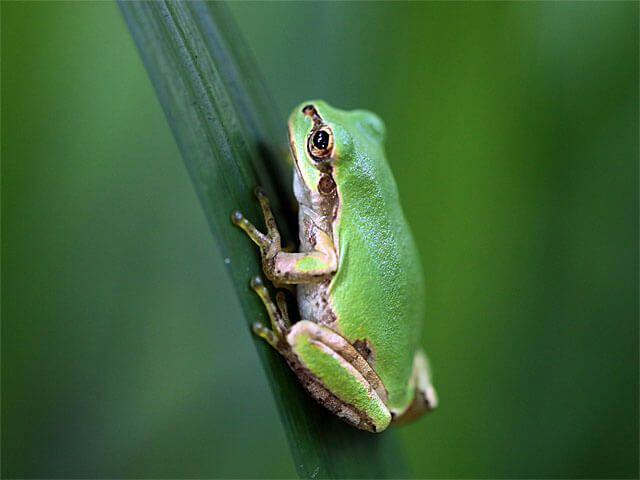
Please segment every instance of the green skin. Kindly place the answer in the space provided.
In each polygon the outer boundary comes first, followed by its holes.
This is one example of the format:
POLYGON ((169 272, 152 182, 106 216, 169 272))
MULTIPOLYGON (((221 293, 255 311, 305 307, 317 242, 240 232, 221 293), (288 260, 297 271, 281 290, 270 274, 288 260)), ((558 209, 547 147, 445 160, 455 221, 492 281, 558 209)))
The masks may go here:
POLYGON ((375 114, 364 110, 344 111, 333 108, 322 101, 311 101, 298 106, 290 116, 288 128, 294 167, 294 192, 299 205, 300 248, 298 252, 282 252, 278 231, 266 197, 259 189, 257 195, 265 215, 268 233, 263 235, 237 211, 231 218, 260 246, 265 274, 277 285, 296 284, 301 321, 291 326, 282 294, 278 295, 276 308, 259 278, 252 279, 252 286, 263 300, 271 318, 272 329, 255 323, 254 330, 282 354, 312 396, 339 417, 359 428, 376 432, 384 430, 391 422, 402 423, 436 407, 437 397, 432 386, 426 358, 418 346, 423 313, 424 284, 418 253, 400 204, 397 188, 384 153, 384 124, 375 114))

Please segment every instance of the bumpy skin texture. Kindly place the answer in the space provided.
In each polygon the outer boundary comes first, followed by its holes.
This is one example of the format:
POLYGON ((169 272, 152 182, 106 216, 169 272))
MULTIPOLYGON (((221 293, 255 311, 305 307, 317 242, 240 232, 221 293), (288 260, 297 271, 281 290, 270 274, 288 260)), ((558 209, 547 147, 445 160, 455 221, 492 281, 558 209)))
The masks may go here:
MULTIPOLYGON (((401 412, 409 406, 414 394, 410 380, 423 314, 424 283, 419 259, 412 235, 402 210, 396 185, 383 150, 384 128, 381 120, 373 113, 361 110, 347 112, 332 108, 323 101, 311 101, 300 105, 290 116, 290 140, 294 156, 298 157, 296 174, 306 186, 318 185, 321 174, 308 159, 303 161, 304 155, 308 157, 306 133, 313 127, 313 120, 300 112, 310 103, 334 133, 335 151, 331 174, 335 180, 339 205, 332 233, 338 254, 338 268, 328 285, 329 302, 336 318, 308 318, 333 327, 352 343, 359 341, 371 349, 376 371, 388 392, 387 405, 392 412, 401 412)), ((302 314, 319 316, 317 310, 305 304, 316 297, 309 292, 314 286, 304 285, 299 288, 298 298, 302 314)), ((297 187, 296 194, 301 207, 313 208, 313 200, 299 193, 297 187)), ((305 243, 301 228, 301 245, 305 243)))

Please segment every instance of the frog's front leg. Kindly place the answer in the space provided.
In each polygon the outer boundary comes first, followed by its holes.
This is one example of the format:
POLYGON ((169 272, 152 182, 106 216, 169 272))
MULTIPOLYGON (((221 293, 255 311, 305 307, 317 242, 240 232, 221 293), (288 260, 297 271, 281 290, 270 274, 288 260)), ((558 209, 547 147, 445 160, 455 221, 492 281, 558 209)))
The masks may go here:
POLYGON ((254 190, 263 211, 267 228, 267 234, 263 234, 238 211, 233 212, 232 217, 233 223, 243 229, 251 239, 255 243, 260 247, 264 272, 270 280, 277 284, 294 284, 316 282, 328 278, 336 272, 337 266, 337 252, 329 234, 317 228, 314 233, 315 247, 312 251, 301 253, 284 252, 281 245, 281 238, 267 198, 263 191, 259 187, 254 190))
POLYGON ((330 329, 307 320, 301 320, 291 327, 282 293, 278 293, 277 301, 278 307, 273 304, 263 283, 257 277, 252 280, 252 288, 258 293, 268 312, 272 325, 271 330, 259 323, 253 325, 254 332, 266 340, 283 355, 288 363, 310 395, 336 415, 358 428, 374 432, 380 432, 388 426, 391 420, 391 414, 386 406, 387 392, 379 377, 360 353, 343 337, 330 329))

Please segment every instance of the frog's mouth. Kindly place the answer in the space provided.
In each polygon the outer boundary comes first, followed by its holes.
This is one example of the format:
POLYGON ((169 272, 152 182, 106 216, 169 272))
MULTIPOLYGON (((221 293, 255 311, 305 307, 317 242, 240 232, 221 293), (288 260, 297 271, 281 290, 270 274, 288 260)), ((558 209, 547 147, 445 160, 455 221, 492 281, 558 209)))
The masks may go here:
POLYGON ((305 178, 302 171, 301 163, 306 160, 300 156, 305 154, 304 150, 300 151, 297 144, 292 122, 289 122, 288 129, 288 136, 292 159, 294 165, 293 180, 293 185, 294 195, 301 207, 310 207, 311 203, 310 190, 305 187, 305 178))

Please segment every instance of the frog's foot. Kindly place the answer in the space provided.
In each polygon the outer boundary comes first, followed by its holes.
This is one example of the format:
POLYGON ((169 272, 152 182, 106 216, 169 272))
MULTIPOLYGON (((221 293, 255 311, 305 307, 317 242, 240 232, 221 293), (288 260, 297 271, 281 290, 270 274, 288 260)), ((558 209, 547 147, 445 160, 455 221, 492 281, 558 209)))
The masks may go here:
POLYGON ((414 388, 414 399, 407 409, 398 413, 394 413, 393 424, 401 424, 417 418, 423 414, 431 411, 437 407, 438 403, 437 394, 431 382, 431 371, 427 357, 421 349, 418 349, 415 354, 412 375, 410 382, 414 388))
POLYGON ((251 287, 258 295, 262 301, 266 309, 271 322, 271 330, 266 327, 259 322, 253 323, 252 328, 254 333, 266 340, 272 346, 277 350, 284 355, 288 351, 288 347, 286 343, 286 336, 291 324, 287 308, 285 296, 283 291, 278 291, 276 295, 277 306, 271 299, 269 293, 262 280, 259 276, 251 278, 251 287))
POLYGON ((263 259, 268 258, 273 258, 281 249, 281 237, 268 199, 262 188, 256 186, 254 193, 260 204, 264 216, 267 229, 267 234, 262 233, 248 220, 244 216, 241 212, 235 210, 232 214, 232 222, 246 232, 253 242, 259 246, 262 253, 263 259))

